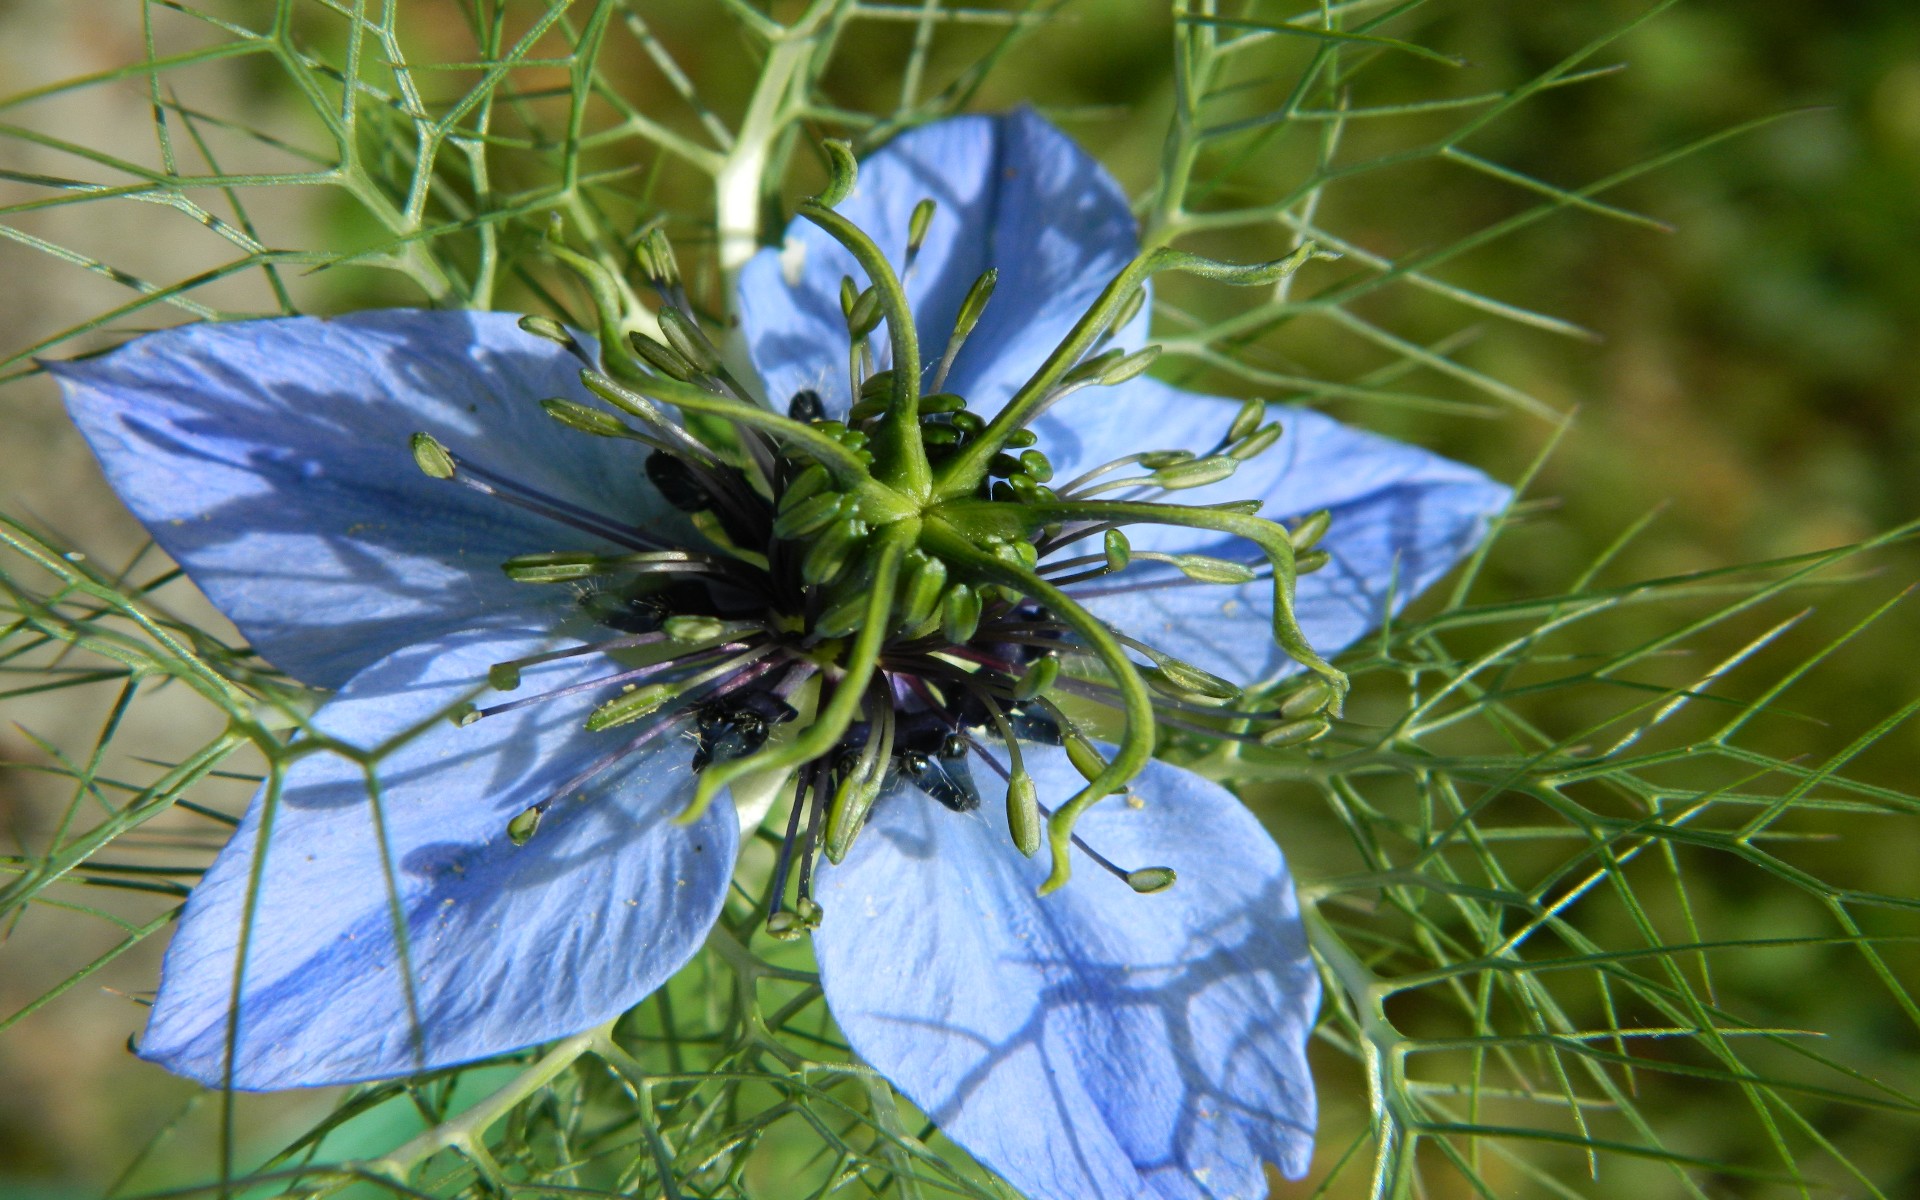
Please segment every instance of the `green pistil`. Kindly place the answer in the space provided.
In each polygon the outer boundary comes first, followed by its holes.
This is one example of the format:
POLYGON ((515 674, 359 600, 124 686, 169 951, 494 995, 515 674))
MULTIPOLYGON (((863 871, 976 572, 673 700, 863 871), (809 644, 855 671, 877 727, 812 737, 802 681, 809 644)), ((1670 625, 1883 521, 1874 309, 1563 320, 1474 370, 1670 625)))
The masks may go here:
POLYGON ((892 385, 888 409, 879 426, 876 444, 876 474, 881 482, 916 500, 923 500, 930 494, 932 476, 919 428, 920 356, 914 320, 903 288, 885 256, 866 234, 841 215, 817 204, 802 203, 797 211, 846 247, 867 273, 887 324, 892 354, 892 385))

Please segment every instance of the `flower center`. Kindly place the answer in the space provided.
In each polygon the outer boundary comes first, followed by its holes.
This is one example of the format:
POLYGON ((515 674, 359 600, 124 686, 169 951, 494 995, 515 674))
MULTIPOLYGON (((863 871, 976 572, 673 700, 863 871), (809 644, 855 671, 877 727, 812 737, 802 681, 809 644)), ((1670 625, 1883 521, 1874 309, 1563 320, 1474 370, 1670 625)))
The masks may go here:
MULTIPOLYGON (((610 548, 517 556, 503 565, 515 581, 578 589, 578 610, 598 631, 585 645, 494 668, 490 683, 511 692, 523 666, 558 657, 601 653, 618 669, 564 692, 611 691, 588 716, 589 730, 629 729, 610 761, 668 732, 689 737, 698 783, 689 818, 730 782, 757 771, 790 773, 794 792, 769 927, 793 934, 818 919, 809 884, 816 853, 841 861, 882 793, 902 782, 962 814, 983 803, 969 760, 975 752, 1001 776, 1011 837, 1023 855, 1051 845, 1050 890, 1066 881, 1072 845, 1143 892, 1171 885, 1170 870, 1117 868, 1074 834, 1074 820, 1091 803, 1123 789, 1151 755, 1158 726, 1224 739, 1289 744, 1324 734, 1344 695, 1345 678, 1311 651, 1291 616, 1294 577, 1323 563, 1324 513, 1289 528, 1258 516, 1259 501, 1179 504, 1178 493, 1222 482, 1279 438, 1261 403, 1248 402, 1215 446, 1141 449, 1058 481, 1031 422, 1081 388, 1122 385, 1145 371, 1159 351, 1109 345, 1141 303, 1150 273, 1176 267, 1239 283, 1270 280, 1305 259, 1238 269, 1165 250, 1144 255, 1119 275, 1058 348, 997 414, 983 416, 941 387, 995 290, 992 270, 972 285, 941 357, 923 369, 912 316, 894 269, 869 238, 822 202, 800 207, 859 260, 872 284, 842 283, 848 369, 844 407, 809 389, 775 407, 739 381, 701 330, 660 241, 648 244, 662 336, 607 339, 597 360, 555 322, 529 317, 522 326, 581 355, 583 382, 608 408, 557 399, 542 402, 551 417, 585 435, 630 441, 652 485, 695 531, 680 538, 539 494, 420 433, 413 448, 421 469, 555 519, 610 548), (1272 586, 1275 642, 1316 674, 1278 705, 1257 703, 1236 686, 1097 619, 1083 602, 1119 590, 1264 582, 1272 586), (1140 524, 1177 527, 1248 544, 1248 559, 1136 551, 1125 531, 1140 524), (1060 745, 1087 783, 1055 808, 1044 805, 1022 761, 1021 742, 1060 745), (1117 723, 1117 748, 1103 752, 1090 731, 1117 723), (781 899, 798 864, 794 906, 781 899)), ((514 818, 515 841, 532 837, 551 796, 514 818)), ((532 695, 461 713, 469 721, 549 698, 532 695)))

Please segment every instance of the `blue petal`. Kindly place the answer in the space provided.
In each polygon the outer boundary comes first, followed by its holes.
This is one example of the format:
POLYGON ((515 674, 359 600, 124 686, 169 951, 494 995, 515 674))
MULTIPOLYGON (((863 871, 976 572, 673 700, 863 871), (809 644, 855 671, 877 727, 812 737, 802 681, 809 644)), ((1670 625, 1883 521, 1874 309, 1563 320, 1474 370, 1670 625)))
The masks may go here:
MULTIPOLYGON (((1319 509, 1331 509, 1332 526, 1320 545, 1333 558, 1329 566, 1298 580, 1296 615, 1310 643, 1326 657, 1349 646, 1439 579, 1480 540, 1511 498, 1510 490, 1468 467, 1414 446, 1358 430, 1310 409, 1275 406, 1271 414, 1286 430, 1278 443, 1223 482, 1178 493, 1171 498, 1185 505, 1259 498, 1267 518, 1291 521, 1319 509)), ((1116 579, 1095 581, 1077 589, 1093 612, 1129 634, 1205 670, 1242 683, 1266 682, 1298 668, 1272 643, 1272 584, 1262 581, 1240 586, 1194 585, 1170 568, 1141 562, 1116 579)), ((1211 450, 1223 437, 1239 405, 1186 392, 1144 377, 1116 389, 1093 389, 1070 396, 1035 425, 1062 482, 1114 458, 1151 449, 1211 450)), ((1200 530, 1135 524, 1124 530, 1135 549, 1208 554, 1258 565, 1263 561, 1249 543, 1200 530)))
POLYGON ((403 646, 462 627, 483 613, 565 603, 562 590, 527 588, 506 581, 498 565, 512 555, 550 549, 591 549, 605 544, 500 502, 422 475, 409 456, 409 435, 429 431, 466 458, 557 497, 636 524, 665 509, 644 479, 631 446, 569 432, 544 415, 537 402, 555 395, 590 401, 577 380, 580 363, 562 348, 520 331, 510 315, 389 310, 330 320, 301 318, 190 326, 145 336, 102 358, 50 366, 65 388, 68 407, 120 496, 157 540, 269 661, 308 684, 336 688, 363 667, 403 646))
MULTIPOLYGON (((903 270, 911 211, 925 197, 938 205, 921 252, 904 280, 915 315, 923 362, 931 370, 941 356, 966 292, 989 266, 999 269, 997 291, 942 388, 966 396, 974 410, 990 416, 1036 368, 1137 250, 1137 230, 1123 194, 1111 176, 1061 132, 1028 109, 998 117, 970 116, 941 121, 903 134, 861 164, 857 188, 836 210, 865 230, 897 270, 903 270)), ((847 332, 839 300, 840 280, 850 275, 864 288, 867 276, 844 248, 810 222, 797 218, 788 228, 783 247, 763 250, 744 267, 738 288, 750 354, 777 406, 805 387, 817 390, 835 412, 844 412, 848 398, 847 332)), ((1145 339, 1147 305, 1114 343, 1132 349, 1145 339)))
MULTIPOLYGON (((315 726, 347 744, 368 749, 413 728, 420 732, 379 762, 377 807, 358 765, 338 754, 315 751, 294 761, 277 804, 258 794, 238 831, 190 898, 165 960, 161 988, 139 1053, 169 1069, 217 1087, 226 1080, 230 1003, 244 930, 246 954, 230 1082, 241 1089, 273 1089, 392 1077, 474 1060, 575 1033, 610 1019, 656 989, 697 950, 721 907, 735 859, 738 831, 730 806, 718 803, 689 828, 670 822, 692 787, 685 743, 670 732, 558 799, 531 840, 516 848, 506 833, 511 818, 631 738, 627 729, 588 735, 581 726, 594 691, 456 727, 439 715, 475 691, 490 665, 552 644, 526 631, 478 631, 404 649, 362 672, 316 717, 315 726), (404 958, 394 935, 396 911, 406 929, 404 958)), ((609 673, 607 659, 591 655, 527 670, 517 697, 609 673)))
MULTIPOLYGON (((844 865, 824 870, 819 895, 826 917, 814 940, 829 1005, 851 1044, 969 1152, 1033 1200, 1265 1197, 1262 1159, 1296 1178, 1307 1170, 1315 1121, 1314 1093, 1304 1053, 1320 994, 1288 872, 1277 847, 1247 810, 1218 785, 1156 761, 1133 784, 1140 806, 1115 797, 1087 812, 1077 828, 1097 851, 1129 867, 1172 865, 1180 879, 1169 892, 1142 897, 1080 855, 1068 887, 1044 899, 1034 893, 1047 867, 1014 851, 997 802, 962 816, 907 788, 884 795, 844 865)), ((1060 750, 1035 747, 1025 757, 1043 796, 1062 800, 1082 783, 1060 750)))

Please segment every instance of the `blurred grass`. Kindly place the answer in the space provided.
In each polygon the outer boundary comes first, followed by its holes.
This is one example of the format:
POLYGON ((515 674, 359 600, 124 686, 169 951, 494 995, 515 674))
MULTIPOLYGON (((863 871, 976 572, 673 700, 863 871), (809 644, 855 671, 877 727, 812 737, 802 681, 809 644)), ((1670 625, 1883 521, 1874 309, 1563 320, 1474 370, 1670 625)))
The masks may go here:
MULTIPOLYGON (((1643 512, 1666 507, 1602 578, 1618 582, 1836 546, 1911 518, 1920 506, 1920 26, 1920 8, 1893 0, 1796 6, 1693 0, 1637 31, 1601 60, 1629 62, 1626 72, 1541 96, 1480 135, 1475 150, 1546 180, 1575 185, 1733 124, 1778 112, 1781 121, 1633 183, 1606 198, 1672 224, 1670 235, 1566 213, 1455 264, 1450 279, 1592 329, 1592 343, 1490 326, 1465 359, 1578 417, 1534 491, 1552 502, 1493 561, 1493 595, 1555 592, 1643 512)), ((90 992, 0 1038, 0 1195, 97 1195, 193 1089, 134 1063, 118 1046, 141 1013, 113 994, 90 992)), ((1031 100, 1060 118, 1137 191, 1152 180, 1170 97, 1164 6, 1139 0, 1081 0, 1061 24, 1019 45, 975 101, 983 109, 1031 100)), ((0 391, 7 447, 0 496, 109 556, 138 544, 40 380, 0 391)), ((1911 1085, 1920 1043, 1885 1002, 1861 1003, 1864 969, 1799 948, 1730 960, 1715 983, 1830 1034, 1832 1052, 1851 1061, 1882 1059, 1911 1085)), ((1790 697, 1803 719, 1771 716, 1762 727, 1775 754, 1827 754, 1914 695, 1920 617, 1898 608, 1869 639, 1842 652, 1790 697)), ((1422 39, 1468 57, 1460 91, 1498 88, 1537 72, 1642 5, 1608 0, 1571 5, 1496 1, 1439 6, 1422 39)), ((1515 189, 1457 169, 1422 166, 1340 196, 1347 222, 1378 250, 1398 254, 1450 240, 1522 205, 1515 189)), ((133 4, 14 0, 0 4, 0 92, 135 60, 141 52, 133 4)), ((117 293, 21 246, 0 243, 0 318, 9 347, 29 343, 106 306, 117 293)), ((1341 416, 1419 440, 1511 479, 1541 450, 1553 427, 1521 416, 1479 421, 1337 404, 1341 416)), ((1861 885, 1909 892, 1920 845, 1913 830, 1883 819, 1812 855, 1861 885)), ((1811 915, 1702 861, 1694 901, 1708 927, 1811 933, 1811 915)), ((726 110, 738 106, 747 63, 729 88, 730 37, 711 37, 700 4, 661 3, 657 30, 726 110)), ((1833 597, 1779 643, 1782 662, 1825 642, 1914 577, 1915 557, 1905 550, 1876 558, 1884 577, 1833 597)), ((908 32, 867 27, 848 41, 833 85, 848 104, 890 105, 908 32)), ((265 215, 300 243, 371 243, 378 235, 349 203, 309 195, 265 215)), ((130 81, 89 98, 92 140, 132 149, 150 141, 142 84, 130 81)), ((1846 1146, 1890 1195, 1920 1194, 1920 1146, 1865 1129, 1846 1146)), ((382 277, 338 272, 296 281, 304 304, 321 310, 420 300, 382 277)), ((1712 1148, 1722 1116, 1669 1078, 1642 1097, 1693 1144, 1712 1148)), ((192 252, 151 239, 137 210, 123 227, 74 230, 80 239, 145 256, 157 278, 192 252)), ((1870 751, 1855 774, 1902 785, 1920 775, 1920 737, 1903 728, 1870 751)), ((218 97, 272 125, 277 97, 242 68, 207 74, 218 97)), ((47 705, 32 710, 35 731, 63 745, 87 744, 100 712, 47 705)), ((1380 315, 1409 336, 1436 338, 1457 330, 1457 314, 1402 298, 1380 315)), ((1288 837, 1290 792, 1268 795, 1288 852, 1318 875, 1335 873, 1344 848, 1288 837)), ((261 1143, 293 1131, 325 1101, 290 1097, 255 1113, 261 1143)), ((1332 1094, 1321 1159, 1335 1157, 1365 1110, 1361 1096, 1332 1094)), ((1674 620, 1671 609, 1617 615, 1608 643, 1647 641, 1674 620)), ((0 834, 26 820, 26 778, 0 775, 0 834)), ((113 987, 150 987, 157 956, 142 952, 116 965, 113 987)), ((657 77, 635 69, 631 93, 642 110, 674 106, 657 77)), ((1755 633, 1743 627, 1704 641, 1683 674, 1755 633)), ((0 760, 31 760, 37 752, 19 732, 0 728, 0 760)), ((81 952, 50 938, 42 953, 52 980, 81 952)), ((0 1010, 38 993, 33 979, 0 980, 0 1010)), ((438 37, 431 2, 416 4, 411 36, 438 37)), ((1553 727, 1580 728, 1583 712, 1541 713, 1553 727)), ((1599 645, 1578 632, 1557 648, 1576 653, 1599 645)), ((1663 1195, 1670 1177, 1650 1175, 1640 1195, 1663 1195)), ((1351 1076, 1328 1058, 1328 1081, 1351 1076)))

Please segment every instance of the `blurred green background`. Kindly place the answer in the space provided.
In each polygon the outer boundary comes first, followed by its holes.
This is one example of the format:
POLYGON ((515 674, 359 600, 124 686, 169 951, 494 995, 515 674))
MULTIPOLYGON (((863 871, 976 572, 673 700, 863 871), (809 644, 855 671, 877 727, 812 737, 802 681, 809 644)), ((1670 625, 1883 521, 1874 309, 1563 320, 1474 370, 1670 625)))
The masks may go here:
MULTIPOLYGON (((1559 185, 1578 186, 1714 131, 1774 113, 1791 115, 1633 182, 1605 198, 1671 224, 1670 234, 1569 211, 1450 265, 1447 278, 1594 330, 1592 343, 1494 324, 1464 358, 1578 418, 1533 491, 1548 502, 1493 563, 1490 595, 1557 592, 1632 520, 1661 504, 1667 508, 1603 578, 1615 583, 1826 548, 1908 521, 1920 505, 1920 8, 1904 0, 1796 5, 1690 0, 1600 54, 1626 71, 1538 97, 1476 138, 1475 151, 1559 185)), ((192 1090, 124 1053, 141 1010, 92 983, 0 1038, 0 1198, 98 1195, 192 1090)), ((1160 3, 1082 0, 1012 52, 974 102, 986 110, 1028 100, 1058 116, 1137 191, 1151 182, 1169 101, 1168 19, 1160 3)), ((138 544, 40 378, 0 390, 0 500, 113 557, 138 544)), ((1450 87, 1465 93, 1512 86, 1643 7, 1623 0, 1434 4, 1419 38, 1470 60, 1450 87)), ((1840 654, 1792 698, 1809 720, 1774 727, 1775 754, 1830 752, 1915 695, 1920 619, 1897 609, 1867 642, 1840 654)), ((129 63, 141 55, 139 6, 130 0, 0 0, 0 92, 129 63)), ((1516 190, 1458 169, 1423 168, 1338 195, 1346 233, 1397 256, 1480 228, 1522 206, 1516 190)), ((1915 1033, 1881 997, 1860 1004, 1861 971, 1787 968, 1734 979, 1736 990, 1792 993, 1779 1007, 1908 1086, 1919 1082, 1915 1033)), ((0 243, 0 338, 12 350, 118 302, 112 287, 18 244, 0 243)), ((1437 445, 1506 479, 1516 478, 1550 438, 1551 424, 1518 414, 1475 421, 1340 405, 1340 415, 1437 445)), ((13 115, 151 159, 143 87, 131 81, 89 92, 88 107, 13 115)), ((735 43, 709 34, 712 11, 685 2, 658 4, 657 29, 725 110, 739 101, 735 43)), ((1784 652, 1816 646, 1914 578, 1915 556, 1896 549, 1873 560, 1880 574, 1830 598, 1782 643, 1784 652)), ((53 926, 17 928, 0 984, 0 1013, 10 1013, 73 968, 75 950, 53 926)), ((1911 893, 1920 839, 1883 822, 1830 852, 1862 884, 1911 893)), ((831 81, 849 106, 890 102, 905 32, 850 38, 831 81)), ((1887 1138, 1883 1127, 1848 1145, 1890 1196, 1920 1194, 1920 1138, 1887 1138)), ((128 204, 124 226, 75 229, 97 252, 125 246, 159 278, 194 252, 154 236, 149 215, 128 204)), ((101 716, 99 704, 76 697, 5 710, 59 744, 86 746, 101 716)), ((303 241, 367 237, 346 205, 292 196, 271 218, 310 230, 303 241)), ((1903 727, 1856 765, 1861 777, 1909 788, 1920 767, 1920 742, 1903 727)), ((321 308, 413 300, 376 278, 337 273, 306 283, 321 308)), ((205 103, 267 112, 285 99, 240 68, 208 74, 205 103)), ((34 841, 42 816, 23 773, 0 775, 0 835, 34 841)), ((1707 878, 1702 910, 1774 929, 1795 926, 1796 913, 1752 911, 1738 880, 1707 878)), ((287 1097, 254 1111, 250 1133, 266 1144, 325 1110, 325 1097, 287 1097)), ((1459 314, 1391 304, 1377 316, 1408 336, 1437 337, 1459 327, 1459 314)), ((151 986, 159 947, 145 946, 96 982, 132 991, 151 986)), ((1675 1090, 1666 1117, 1711 1143, 1718 1114, 1675 1090)), ((0 169, 30 173, 72 161, 0 141, 0 169)), ((22 732, 0 727, 0 761, 42 761, 22 732)), ((1358 1096, 1330 1095, 1330 1126, 1352 1128, 1358 1096)), ((1627 615, 1615 635, 1645 637, 1670 615, 1627 615)), ((432 39, 443 5, 417 0, 417 36, 432 39)), ((140 743, 163 748, 172 730, 151 718, 140 743)), ((1712 1194, 1748 1194, 1734 1181, 1714 1181, 1712 1194)), ((1761 626, 1725 633, 1727 652, 1761 626)))

